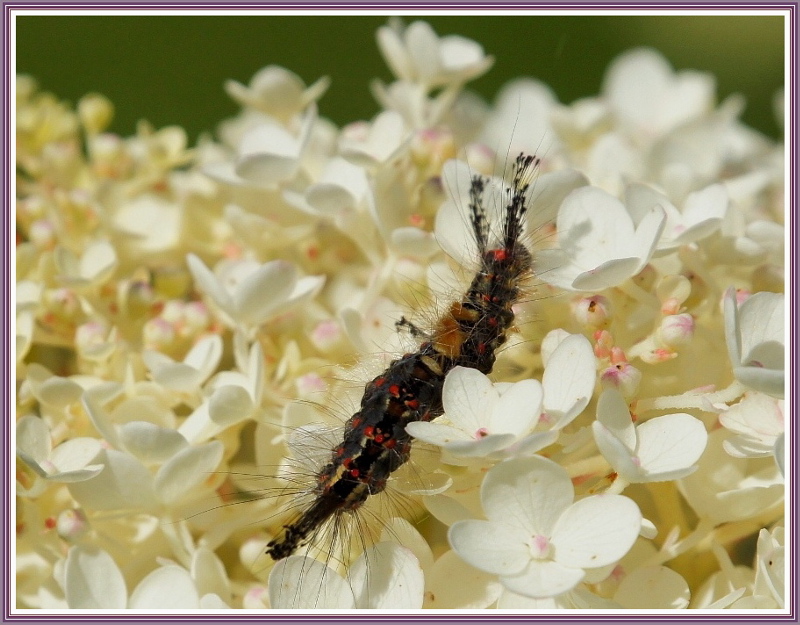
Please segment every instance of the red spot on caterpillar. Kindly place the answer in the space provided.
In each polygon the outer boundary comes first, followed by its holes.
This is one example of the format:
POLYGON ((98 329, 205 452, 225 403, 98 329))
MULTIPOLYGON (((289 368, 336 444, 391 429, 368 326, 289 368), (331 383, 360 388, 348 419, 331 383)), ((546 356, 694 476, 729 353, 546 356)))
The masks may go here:
POLYGON ((396 384, 394 384, 389 387, 389 393, 394 397, 398 397, 400 393, 400 387, 396 384))

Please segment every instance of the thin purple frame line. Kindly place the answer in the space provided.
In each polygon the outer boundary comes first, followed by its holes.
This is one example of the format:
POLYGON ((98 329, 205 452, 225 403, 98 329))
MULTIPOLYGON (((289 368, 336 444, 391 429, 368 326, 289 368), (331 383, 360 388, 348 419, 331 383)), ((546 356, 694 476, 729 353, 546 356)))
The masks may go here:
MULTIPOLYGON (((797 28, 796 29, 796 18, 793 22, 794 27, 791 32, 790 40, 790 44, 792 51, 790 58, 790 62, 793 69, 790 73, 795 79, 795 95, 796 97, 797 81, 795 56, 797 28)), ((173 622, 176 620, 216 620, 215 615, 177 616, 176 614, 176 619, 171 619, 165 622, 173 622)), ((453 616, 441 617, 437 619, 431 619, 436 621, 447 620, 485 620, 485 618, 471 615, 462 615, 457 617, 453 616)), ((509 618, 495 618, 491 620, 530 621, 532 615, 501 615, 509 618)), ((790 143, 791 147, 790 158, 796 156, 796 122, 793 126, 794 132, 790 133, 790 143)), ((348 615, 343 617, 331 617, 325 620, 364 620, 371 617, 367 614, 362 617, 355 615, 348 615)), ((790 189, 790 193, 793 199, 797 198, 796 191, 797 189, 795 168, 792 169, 790 189)), ((724 620, 749 621, 754 620, 747 616, 742 616, 742 618, 733 618, 729 616, 717 618, 702 618, 704 622, 710 620, 724 620)), ((282 615, 281 618, 288 618, 295 622, 317 622, 317 619, 310 619, 305 616, 292 617, 291 615, 282 615)), ((617 615, 607 618, 597 614, 598 617, 591 620, 634 620, 636 617, 626 617, 617 615)), ((9 97, 8 81, 9 65, 4 63, 4 94, 9 97)), ((567 616, 563 618, 558 618, 558 615, 547 615, 543 614, 540 616, 554 617, 563 622, 575 622, 582 621, 585 619, 577 619, 567 616)), ((649 618, 648 620, 667 621, 679 620, 684 623, 690 622, 683 619, 677 619, 673 617, 662 617, 658 616, 649 618)), ((100 616, 95 617, 84 615, 83 616, 74 618, 70 617, 66 620, 75 620, 79 621, 94 620, 97 618, 105 618, 100 616)), ((6 235, 10 235, 10 230, 8 226, 10 218, 10 211, 7 210, 4 221, 4 228, 7 229, 6 235)), ((390 618, 383 620, 408 620, 408 616, 400 615, 385 615, 390 618)), ((795 97, 793 101, 792 110, 793 120, 797 121, 797 98, 795 97)), ((6 190, 6 198, 10 198, 8 194, 9 189, 8 184, 8 169, 4 173, 4 187, 6 190)), ((4 121, 4 125, 6 132, 6 136, 10 137, 9 121, 8 118, 4 121)), ((791 210, 790 217, 790 224, 794 223, 796 228, 796 213, 791 210)), ((8 338, 9 328, 7 323, 4 329, 4 337, 9 345, 8 338)), ((602 5, 588 4, 595 8, 605 8, 609 6, 620 6, 620 5, 602 5)), ((9 143, 4 146, 7 161, 10 155, 9 143)), ((8 39, 8 28, 6 28, 6 52, 9 48, 8 39)), ((8 430, 8 420, 6 424, 7 444, 10 440, 10 436, 8 430)), ((129 618, 125 618, 126 621, 141 620, 133 615, 129 618)), ((178 3, 177 6, 184 8, 188 8, 188 3, 178 3)), ((553 5, 560 7, 566 4, 574 5, 575 4, 566 2, 564 3, 558 3, 553 5)), ((297 3, 286 6, 310 6, 307 4, 297 3)), ((796 386, 792 384, 793 398, 796 396, 796 386)), ((787 8, 786 5, 776 4, 774 8, 787 8)), ((763 9, 765 5, 755 5, 751 4, 746 6, 752 6, 763 9)), ((792 247, 792 258, 795 259, 796 248, 792 247)), ((4 382, 4 389, 8 388, 9 382, 7 378, 4 382)), ((709 6, 717 7, 721 7, 722 3, 714 3, 709 6)), ((128 6, 140 7, 151 5, 132 4, 128 6)), ((9 277, 7 273, 4 277, 4 284, 9 281, 9 277)), ((254 615, 255 618, 249 618, 245 620, 264 620, 254 615)), ((102 6, 102 3, 94 3, 90 5, 95 7, 102 6)), ((797 501, 795 497, 794 502, 794 511, 796 512, 797 501)), ((796 350, 793 355, 795 360, 794 365, 798 356, 796 350)), ((4 509, 9 500, 4 498, 4 509)), ((625 3, 621 6, 630 6, 634 3, 625 3)), ((65 8, 64 5, 53 5, 54 7, 65 8)), ((662 6, 674 7, 674 4, 666 4, 662 6)), ((796 525, 792 528, 795 535, 797 530, 796 525)), ((7 486, 4 482, 4 495, 7 490, 7 486)), ((243 5, 249 9, 255 5, 243 5)), ((524 5, 509 5, 518 8, 524 5)), ((319 5, 325 7, 330 9, 330 5, 319 5)), ((231 7, 224 5, 216 5, 227 8, 231 7)), ((374 5, 383 8, 387 5, 374 5)), ((795 589, 792 584, 793 598, 795 589)), ((698 8, 698 5, 690 5, 694 8, 698 8)), ((543 5, 532 5, 539 8, 543 5)), ((415 619, 415 622, 425 622, 415 619)), ((406 7, 409 5, 395 5, 406 7)), ((647 4, 648 8, 654 6, 647 4)), ((449 3, 443 6, 451 6, 449 3)), ((106 5, 117 7, 118 5, 106 5)), ((794 245, 794 239, 790 242, 794 245)), ((237 622, 242 618, 236 618, 237 622)), ((194 5, 197 6, 208 6, 206 5, 194 5)), ((365 5, 354 5, 360 7, 365 5)), ((758 619, 756 620, 762 621, 765 619, 758 619)), ((7 313, 4 310, 4 317, 7 313)), ((8 288, 5 293, 9 293, 8 288)), ((7 535, 4 539, 8 540, 7 535)), ((153 621, 148 619, 151 624, 153 621)), ((743 3, 739 6, 745 6, 743 3)), ((794 232, 794 226, 791 231, 794 232)), ((4 395, 8 398, 8 394, 4 395)), ((796 158, 794 162, 796 165, 796 158)))
MULTIPOLYGON (((8 334, 9 330, 11 293, 10 288, 10 256, 11 252, 10 233, 11 200, 10 195, 10 115, 6 115, 3 121, 4 153, 4 161, 6 165, 3 172, 3 202, 4 206, 3 225, 3 234, 9 247, 4 252, 4 269, 3 284, 5 303, 3 313, 4 333, 3 356, 5 360, 7 374, 3 381, 3 392, 4 404, 7 408, 8 418, 4 419, 3 430, 3 450, 10 466, 11 462, 10 426, 11 420, 10 389, 10 342, 8 334)), ((3 537, 4 553, 9 555, 11 547, 10 486, 10 474, 3 481, 3 518, 2 525, 5 531, 3 537)), ((3 64, 3 100, 7 111, 9 110, 10 96, 10 73, 9 60, 3 64)), ((10 23, 4 11, 5 60, 10 58, 10 46, 9 39, 10 23)), ((9 583, 3 587, 3 604, 5 616, 9 613, 11 602, 9 583)), ((10 558, 6 557, 3 564, 8 580, 12 574, 10 558)))
POLYGON ((169 3, 148 2, 144 3, 129 2, 113 4, 100 0, 96 2, 89 1, 67 5, 56 3, 18 3, 10 6, 13 10, 34 9, 53 9, 74 10, 106 8, 125 10, 131 9, 154 10, 164 10, 198 8, 203 9, 218 8, 228 10, 249 10, 260 8, 276 10, 301 8, 322 9, 379 9, 385 11, 393 9, 417 9, 424 11, 439 9, 485 9, 489 10, 534 8, 542 10, 570 8, 583 9, 628 9, 645 7, 652 10, 667 9, 684 9, 691 10, 706 9, 755 8, 763 10, 784 10, 791 7, 788 3, 779 3, 759 4, 752 2, 720 2, 709 1, 702 3, 683 2, 677 3, 661 2, 644 5, 640 2, 620 0, 614 3, 573 2, 553 0, 540 4, 505 2, 492 4, 481 1, 469 4, 450 2, 426 3, 405 3, 399 2, 379 4, 365 2, 327 3, 317 1, 312 3, 286 2, 269 4, 260 1, 225 4, 210 1, 206 3, 173 1, 169 3))

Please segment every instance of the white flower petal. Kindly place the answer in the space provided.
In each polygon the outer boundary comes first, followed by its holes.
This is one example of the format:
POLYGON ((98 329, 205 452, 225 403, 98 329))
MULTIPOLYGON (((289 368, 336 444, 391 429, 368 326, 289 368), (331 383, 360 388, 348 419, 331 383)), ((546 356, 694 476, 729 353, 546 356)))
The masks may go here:
POLYGON ((78 266, 79 277, 94 284, 101 284, 108 280, 116 269, 118 261, 114 247, 108 241, 97 241, 90 244, 86 249, 79 260, 79 268, 78 266))
POLYGON ((157 504, 151 474, 139 461, 128 455, 112 449, 100 451, 95 461, 99 464, 104 464, 104 469, 92 479, 68 485, 69 492, 81 506, 91 510, 111 510, 150 509, 157 504))
POLYGON ((434 558, 429 544, 411 523, 405 519, 400 517, 394 517, 386 523, 381 533, 381 541, 388 542, 394 542, 410 550, 418 560, 420 567, 424 570, 429 569, 434 563, 434 558))
POLYGON ((497 600, 501 593, 502 587, 494 575, 489 574, 467 565, 453 550, 444 553, 435 563, 427 576, 425 609, 483 609, 488 607, 497 600), (457 579, 459 583, 452 583, 457 579))
POLYGON ((50 457, 50 462, 61 472, 73 471, 83 469, 97 458, 102 448, 101 442, 97 439, 85 437, 77 437, 63 442, 54 449, 50 457))
POLYGON ((637 272, 642 263, 638 257, 630 257, 626 258, 614 259, 602 263, 589 271, 583 272, 576 276, 570 285, 573 290, 586 291, 598 291, 618 285, 637 272))
POLYGON ((66 407, 79 400, 83 393, 82 387, 71 380, 57 376, 52 376, 40 384, 35 392, 37 399, 43 403, 57 407, 66 407))
POLYGON ((181 434, 174 430, 143 421, 134 421, 122 425, 119 430, 120 441, 126 450, 145 464, 162 463, 189 445, 188 442, 181 434))
POLYGON ((575 587, 584 578, 584 571, 579 568, 572 568, 550 560, 531 560, 523 571, 516 575, 502 575, 499 580, 506 588, 515 593, 532 598, 538 598, 555 597, 575 587))
POLYGON ((615 389, 608 389, 601 394, 597 406, 597 420, 617 439, 624 445, 630 455, 636 451, 637 443, 637 432, 630 414, 627 403, 622 395, 615 389))
POLYGON ((640 464, 635 461, 631 451, 614 433, 597 420, 592 425, 592 431, 597 446, 603 456, 620 476, 628 482, 634 483, 642 481, 644 476, 640 464))
POLYGON ((487 473, 481 488, 481 501, 483 509, 490 520, 522 528, 529 534, 549 535, 557 519, 573 503, 574 489, 567 473, 563 468, 554 462, 538 456, 524 458, 512 459, 498 464, 487 473))
POLYGON ((468 442, 473 442, 475 439, 471 437, 462 430, 448 425, 434 422, 411 422, 406 427, 406 431, 415 438, 437 446, 445 446, 457 441, 468 442))
POLYGON ((591 343, 584 336, 576 334, 569 336, 560 342, 549 358, 545 370, 542 381, 544 389, 544 410, 553 421, 551 429, 563 428, 582 412, 590 400, 595 388, 596 378, 596 361, 591 343))
POLYGON ((184 359, 185 364, 197 370, 200 374, 203 380, 207 379, 216 368, 221 358, 223 349, 223 344, 221 336, 214 334, 214 335, 203 337, 192 347, 184 359))
POLYGON ((677 479, 691 472, 705 449, 708 437, 704 424, 699 420, 685 413, 676 413, 650 419, 636 428, 638 439, 637 455, 649 481, 661 481, 677 479))
POLYGON ((785 450, 784 452, 785 444, 785 436, 783 432, 775 441, 774 451, 775 461, 779 468, 781 475, 785 477, 785 450))
POLYGON ((429 496, 424 496, 423 502, 428 511, 439 521, 448 527, 458 521, 467 520, 474 518, 473 513, 463 505, 451 497, 439 494, 429 496))
POLYGON ((26 415, 16 423, 16 444, 17 454, 29 463, 33 463, 32 468, 49 458, 51 450, 51 441, 49 429, 42 418, 32 415, 26 415))
POLYGON ((228 427, 252 415, 255 408, 252 398, 245 388, 235 385, 225 385, 217 388, 209 400, 208 413, 211 421, 220 428, 228 427))
POLYGON ((439 249, 438 243, 434 235, 418 228, 409 226, 393 229, 390 236, 390 242, 393 249, 400 251, 405 255, 420 259, 427 259, 435 254, 439 249))
POLYGON ((624 609, 634 609, 673 610, 684 609, 688 606, 690 598, 690 589, 685 579, 679 574, 664 566, 652 566, 641 569, 637 569, 623 579, 614 595, 614 600, 621 604, 624 609))
POLYGON ((543 394, 542 384, 536 380, 522 380, 502 391, 499 400, 492 411, 488 425, 490 434, 511 434, 516 438, 529 432, 536 424, 541 414, 543 394))
POLYGON ((212 299, 221 309, 229 314, 233 313, 234 309, 233 300, 230 295, 217 278, 199 258, 193 254, 188 254, 186 259, 187 265, 193 277, 197 287, 212 299))
POLYGON ((452 369, 446 376, 442 392, 442 398, 446 416, 452 424, 467 433, 476 433, 482 428, 488 425, 491 413, 495 405, 499 400, 499 394, 487 376, 475 369, 459 366, 452 369))
POLYGON ((291 293, 297 281, 297 271, 294 265, 288 261, 276 260, 264 264, 244 279, 237 287, 233 294, 234 307, 238 319, 253 325, 258 325, 267 319, 273 312, 291 293))
POLYGON ((230 586, 224 564, 213 551, 206 547, 200 546, 192 557, 190 572, 198 593, 202 596, 213 595, 223 602, 230 602, 231 593, 230 586))
POLYGON ((270 606, 274 609, 350 609, 355 607, 354 595, 347 581, 324 564, 316 560, 301 556, 291 556, 276 563, 270 573, 269 580, 269 592, 270 606))
POLYGON ((156 475, 155 486, 159 498, 162 503, 172 505, 189 496, 195 487, 208 480, 212 471, 217 468, 222 458, 224 447, 220 441, 214 441, 195 447, 186 448, 179 452, 160 468, 156 475))
POLYGON ((64 574, 64 590, 69 608, 74 609, 126 609, 127 591, 124 579, 117 565, 108 553, 93 547, 78 545, 70 548, 67 556, 64 574))
POLYGON ((449 529, 448 539, 452 547, 465 562, 478 569, 489 573, 506 574, 522 571, 530 559, 530 553, 527 545, 528 533, 521 528, 498 523, 478 520, 465 520, 454 523, 449 529))
POLYGON ((147 575, 137 586, 131 595, 129 605, 130 609, 168 610, 173 609, 197 609, 199 605, 199 596, 189 573, 181 567, 174 565, 168 565, 156 569, 147 575))
POLYGON ((424 577, 418 561, 411 551, 394 542, 382 542, 370 548, 356 560, 349 570, 347 577, 355 597, 355 607, 361 609, 418 609, 422 608, 424 589, 424 577))
POLYGON ((584 568, 594 568, 604 566, 620 559, 629 551, 639 534, 642 518, 638 506, 631 499, 618 495, 603 494, 588 497, 572 504, 559 519, 553 531, 551 541, 555 549, 555 560, 565 565, 584 568))
POLYGON ((513 444, 517 438, 512 434, 490 434, 480 438, 467 441, 454 441, 444 445, 446 450, 456 456, 465 457, 485 457, 492 453, 506 448, 513 444))

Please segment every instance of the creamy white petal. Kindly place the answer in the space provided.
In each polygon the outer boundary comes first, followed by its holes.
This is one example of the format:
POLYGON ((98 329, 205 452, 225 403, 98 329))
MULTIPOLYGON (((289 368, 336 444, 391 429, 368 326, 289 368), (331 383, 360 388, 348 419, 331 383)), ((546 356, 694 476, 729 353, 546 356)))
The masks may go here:
POLYGON ((629 551, 639 534, 642 518, 637 504, 625 496, 604 494, 591 496, 578 501, 568 508, 558 520, 552 534, 551 542, 555 548, 555 560, 565 565, 583 568, 594 568, 604 566, 620 559, 629 551))
POLYGON ((650 482, 660 479, 676 479, 684 476, 677 473, 692 470, 705 449, 708 437, 704 424, 696 418, 684 413, 678 413, 652 418, 636 428, 638 439, 637 455, 650 482))
POLYGON ((510 459, 497 465, 488 472, 481 487, 481 503, 486 514, 491 520, 521 528, 529 535, 536 534, 549 536, 557 520, 573 501, 574 491, 571 481, 566 471, 553 461, 537 456, 510 459))
POLYGON ((352 591, 345 579, 321 562, 304 556, 292 556, 280 561, 273 567, 269 577, 269 592, 270 606, 274 609, 351 609, 355 607, 355 599, 352 591))
POLYGON ((496 576, 479 570, 466 564, 454 551, 450 550, 439 557, 427 575, 425 609, 483 609, 488 607, 496 601, 501 594, 502 588, 496 576), (452 583, 457 579, 459 583, 452 583))
POLYGON ((355 599, 355 607, 359 609, 418 609, 422 608, 424 589, 424 576, 418 560, 411 551, 394 542, 382 542, 370 548, 358 558, 348 571, 347 579, 353 591, 355 599))
POLYGON ((218 467, 223 455, 223 444, 219 441, 213 441, 203 445, 183 449, 174 456, 158 470, 155 480, 155 488, 161 503, 172 505, 191 495, 193 489, 210 478, 212 471, 218 467))
POLYGON ((199 596, 189 573, 181 567, 174 565, 168 565, 155 569, 144 578, 137 586, 131 595, 129 605, 130 609, 147 609, 156 610, 179 609, 195 609, 199 607, 199 596))
POLYGON ((164 428, 148 422, 140 421, 134 421, 122 425, 119 429, 120 441, 126 450, 145 464, 162 463, 189 445, 188 441, 178 432, 169 428, 164 428))
POLYGON ((576 334, 569 336, 560 342, 549 358, 542 380, 544 391, 544 410, 553 420, 551 429, 560 429, 569 423, 582 412, 590 400, 596 384, 596 361, 591 344, 583 335, 576 334))
POLYGON ((579 568, 572 568, 551 560, 531 560, 523 571, 515 575, 502 575, 499 580, 509 591, 531 598, 541 598, 554 597, 572 589, 584 578, 584 572, 579 568))
POLYGON ((117 565, 108 553, 95 547, 78 545, 70 548, 67 556, 64 574, 64 589, 68 606, 72 609, 126 609, 127 605, 127 591, 124 579, 117 565))
POLYGON ((519 527, 481 520, 465 520, 454 523, 448 531, 448 539, 452 547, 465 562, 483 571, 496 574, 508 574, 522 571, 530 560, 530 554, 528 546, 529 533, 519 527))

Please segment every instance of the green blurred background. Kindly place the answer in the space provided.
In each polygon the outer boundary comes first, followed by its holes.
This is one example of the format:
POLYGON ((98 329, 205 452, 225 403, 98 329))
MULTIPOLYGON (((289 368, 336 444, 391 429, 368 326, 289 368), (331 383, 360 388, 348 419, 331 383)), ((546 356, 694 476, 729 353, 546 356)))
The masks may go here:
MULTIPOLYGON (((370 16, 21 16, 16 21, 17 71, 35 76, 42 88, 73 102, 88 92, 102 92, 114 102, 117 113, 111 130, 126 135, 133 133, 137 119, 145 118, 158 127, 170 124, 183 125, 193 141, 201 131, 213 130, 218 122, 238 111, 221 86, 228 77, 247 83, 255 71, 268 64, 282 65, 298 74, 309 84, 324 74, 332 77, 332 86, 320 103, 320 113, 340 125, 372 116, 379 110, 368 89, 371 78, 392 79, 375 44, 375 31, 391 14, 370 16)), ((783 16, 455 16, 424 16, 440 35, 457 34, 476 40, 497 60, 488 74, 470 84, 471 88, 491 100, 504 82, 519 76, 535 76, 550 85, 563 103, 598 93, 605 67, 620 52, 634 46, 649 45, 663 52, 676 68, 709 71, 717 77, 719 100, 736 91, 747 96, 746 123, 772 136, 779 136, 773 108, 774 93, 783 85, 784 59, 783 16)), ((404 15, 407 24, 418 18, 404 15)))

